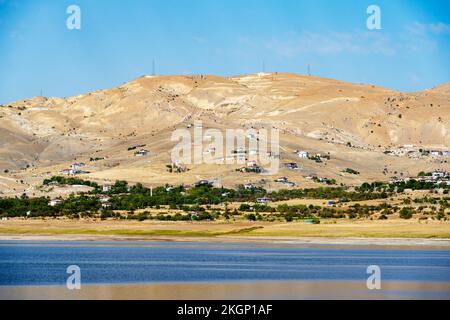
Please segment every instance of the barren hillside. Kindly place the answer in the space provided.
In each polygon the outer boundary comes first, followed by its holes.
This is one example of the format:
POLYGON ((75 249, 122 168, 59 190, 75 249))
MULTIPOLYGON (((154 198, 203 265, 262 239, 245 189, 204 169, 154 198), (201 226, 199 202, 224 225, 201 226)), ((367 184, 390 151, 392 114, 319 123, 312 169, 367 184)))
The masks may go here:
POLYGON ((307 176, 326 177, 351 186, 369 180, 386 180, 394 176, 412 176, 423 170, 448 169, 448 155, 432 156, 422 151, 445 151, 450 149, 450 99, 448 83, 426 91, 414 93, 403 93, 369 85, 353 84, 330 79, 281 73, 271 73, 239 76, 227 78, 215 76, 145 76, 112 89, 99 91, 68 98, 49 98, 39 97, 14 102, 0 106, 0 192, 4 194, 38 193, 37 185, 46 177, 60 173, 74 162, 85 162, 85 173, 80 176, 101 182, 123 179, 148 185, 193 183, 197 180, 217 178, 224 185, 233 186, 239 183, 265 183, 268 188, 279 188, 274 179, 284 175, 299 186, 315 185, 307 176), (188 171, 183 173, 170 173, 165 166, 171 163, 170 153, 175 144, 169 140, 174 129, 188 127, 197 120, 203 121, 203 129, 216 128, 224 131, 228 128, 278 128, 280 132, 280 163, 299 162, 300 170, 281 169, 277 175, 270 177, 236 171, 237 165, 187 165, 188 171), (312 154, 330 155, 330 159, 319 162, 298 158, 295 150, 304 150, 312 154), (147 150, 148 154, 142 157, 134 156, 135 146, 147 150), (357 175, 342 172, 348 167, 361 173, 357 175))

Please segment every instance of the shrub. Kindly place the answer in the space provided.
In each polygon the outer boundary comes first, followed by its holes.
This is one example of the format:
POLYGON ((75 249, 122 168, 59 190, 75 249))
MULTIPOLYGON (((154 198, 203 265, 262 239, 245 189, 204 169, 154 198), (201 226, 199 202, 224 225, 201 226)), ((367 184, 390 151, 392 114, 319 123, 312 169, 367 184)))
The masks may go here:
POLYGON ((405 219, 411 219, 413 215, 413 213, 411 209, 409 208, 402 208, 400 211, 400 218, 405 219))

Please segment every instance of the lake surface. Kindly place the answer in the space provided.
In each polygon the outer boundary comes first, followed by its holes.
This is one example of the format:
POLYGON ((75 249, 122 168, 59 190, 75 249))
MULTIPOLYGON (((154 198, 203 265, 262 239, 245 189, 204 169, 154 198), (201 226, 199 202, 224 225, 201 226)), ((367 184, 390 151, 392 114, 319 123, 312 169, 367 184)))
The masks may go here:
MULTIPOLYGON (((267 243, 212 243, 160 242, 51 242, 29 241, 0 241, 0 285, 5 296, 5 287, 40 286, 65 286, 68 275, 65 270, 71 265, 78 265, 81 270, 81 282, 83 286, 116 285, 130 286, 137 285, 151 285, 160 286, 166 284, 190 285, 195 282, 200 286, 210 283, 219 285, 258 284, 328 283, 355 284, 359 290, 366 290, 367 267, 371 265, 380 266, 382 283, 401 283, 411 285, 413 289, 406 289, 410 292, 415 290, 423 294, 425 289, 413 285, 440 285, 438 292, 431 292, 431 298, 450 298, 450 250, 357 248, 337 247, 306 247, 291 245, 278 245, 267 243)), ((287 298, 281 290, 276 297, 287 298)), ((289 287, 289 292, 296 291, 295 287, 289 287)), ((266 290, 276 291, 280 288, 266 290)))

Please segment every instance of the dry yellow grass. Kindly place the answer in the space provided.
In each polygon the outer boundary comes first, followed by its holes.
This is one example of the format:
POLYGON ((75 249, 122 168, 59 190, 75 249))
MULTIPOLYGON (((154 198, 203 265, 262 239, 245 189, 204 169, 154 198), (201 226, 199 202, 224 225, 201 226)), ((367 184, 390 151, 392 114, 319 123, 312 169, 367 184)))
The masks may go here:
POLYGON ((116 235, 139 236, 162 236, 209 237, 235 235, 244 236, 278 237, 315 237, 344 238, 348 237, 387 238, 450 238, 450 224, 446 222, 430 221, 421 223, 416 220, 360 221, 338 220, 329 221, 323 220, 321 225, 313 225, 302 222, 287 223, 249 222, 239 222, 229 223, 217 221, 213 222, 196 222, 118 221, 112 220, 104 221, 68 220, 64 219, 58 220, 22 220, 15 219, 7 221, 1 221, 0 226, 0 235, 116 235))
POLYGON ((426 222, 396 220, 378 221, 358 221, 338 220, 335 224, 324 221, 319 225, 313 225, 302 223, 288 223, 269 225, 257 230, 248 233, 255 236, 279 236, 302 237, 365 237, 388 238, 450 238, 450 224, 448 223, 430 221, 426 222))

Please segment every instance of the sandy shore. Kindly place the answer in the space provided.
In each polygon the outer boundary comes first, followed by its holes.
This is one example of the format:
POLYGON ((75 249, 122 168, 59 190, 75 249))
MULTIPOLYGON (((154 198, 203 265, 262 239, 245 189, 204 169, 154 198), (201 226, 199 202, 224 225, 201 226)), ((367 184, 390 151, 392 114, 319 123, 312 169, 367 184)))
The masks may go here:
POLYGON ((130 241, 143 242, 147 241, 168 242, 189 242, 230 243, 263 243, 285 245, 310 246, 329 246, 384 247, 388 248, 403 247, 426 248, 433 248, 450 249, 450 239, 430 239, 408 238, 339 238, 305 237, 273 237, 251 236, 232 236, 202 237, 162 236, 131 236, 109 235, 0 235, 0 241, 81 241, 104 242, 119 242, 130 241))
POLYGON ((446 283, 387 282, 383 282, 381 290, 368 290, 365 281, 274 281, 272 282, 235 282, 213 283, 169 283, 117 285, 90 285, 82 286, 80 290, 69 290, 63 286, 33 286, 11 287, 0 287, 0 299, 41 300, 66 300, 70 299, 81 300, 85 299, 94 300, 115 300, 119 299, 150 300, 231 300, 266 300, 289 299, 385 299, 450 299, 450 285, 446 283))

